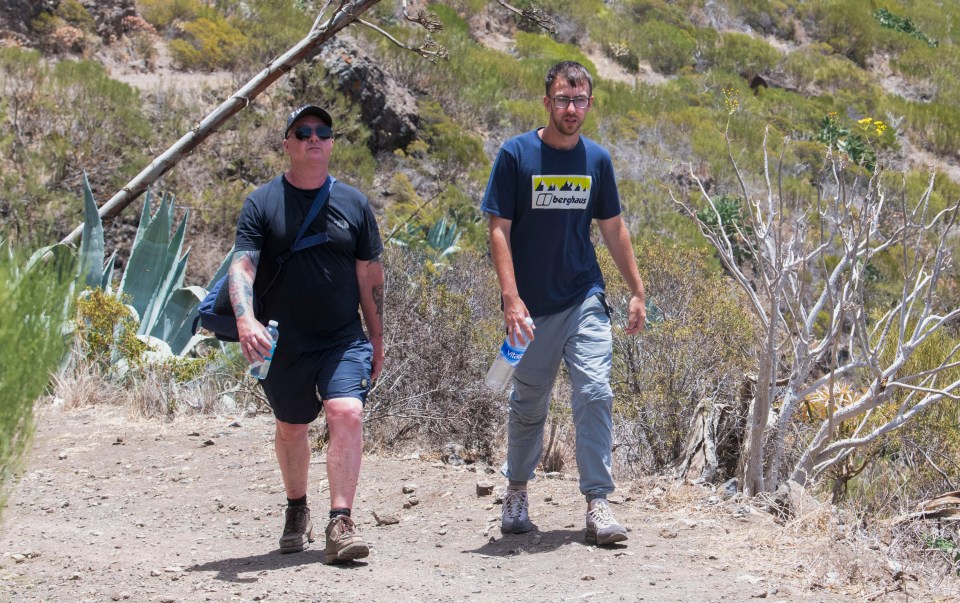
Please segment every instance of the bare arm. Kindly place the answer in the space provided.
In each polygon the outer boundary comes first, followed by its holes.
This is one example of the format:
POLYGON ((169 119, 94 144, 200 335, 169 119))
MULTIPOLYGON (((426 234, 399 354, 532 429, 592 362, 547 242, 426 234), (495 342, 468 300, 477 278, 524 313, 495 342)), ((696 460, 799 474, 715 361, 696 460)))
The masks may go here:
POLYGON ((516 282, 510 244, 510 232, 513 221, 490 214, 489 219, 489 228, 491 255, 501 288, 504 310, 504 321, 507 332, 513 341, 517 342, 516 335, 521 332, 527 341, 533 341, 533 328, 525 324, 525 319, 530 316, 524 302, 520 299, 516 282))
POLYGON ((644 288, 637 266, 636 258, 628 232, 620 215, 604 220, 597 220, 598 228, 616 266, 631 292, 628 310, 628 321, 625 333, 632 335, 640 332, 644 329, 646 317, 644 288))
POLYGON ((371 375, 371 380, 376 380, 382 370, 384 359, 383 320, 385 279, 383 267, 379 257, 372 260, 357 260, 356 268, 360 297, 360 304, 369 339, 373 347, 373 355, 371 375))
POLYGON ((270 351, 271 345, 270 337, 263 326, 256 320, 253 307, 253 286, 260 255, 260 251, 236 251, 233 256, 228 273, 229 294, 237 321, 238 332, 242 351, 248 362, 260 361, 270 351))

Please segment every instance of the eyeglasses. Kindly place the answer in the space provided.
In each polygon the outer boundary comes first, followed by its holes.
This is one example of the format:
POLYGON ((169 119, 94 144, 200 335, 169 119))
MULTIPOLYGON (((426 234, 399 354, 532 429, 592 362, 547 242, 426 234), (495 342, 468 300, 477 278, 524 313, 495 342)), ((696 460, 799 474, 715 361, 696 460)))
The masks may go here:
POLYGON ((293 133, 297 140, 303 141, 309 139, 314 133, 320 139, 328 139, 332 138, 332 130, 329 126, 321 125, 314 127, 304 125, 296 128, 293 133))
POLYGON ((576 109, 584 109, 588 107, 590 102, 590 97, 586 96, 579 96, 572 98, 565 96, 556 96, 551 99, 555 108, 560 109, 567 109, 571 102, 573 103, 576 109))

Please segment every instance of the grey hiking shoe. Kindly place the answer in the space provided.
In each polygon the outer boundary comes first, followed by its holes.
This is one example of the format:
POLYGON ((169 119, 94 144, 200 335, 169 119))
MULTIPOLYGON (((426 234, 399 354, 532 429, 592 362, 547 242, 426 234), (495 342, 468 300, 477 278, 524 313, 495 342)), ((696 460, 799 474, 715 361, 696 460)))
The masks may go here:
POLYGON ((602 499, 595 499, 593 510, 588 510, 586 517, 586 541, 591 544, 606 545, 627 540, 627 529, 618 523, 614 517, 606 500, 602 499))
POLYGON ((326 546, 324 554, 324 563, 329 564, 343 563, 366 557, 369 553, 369 548, 358 532, 355 524, 349 516, 339 515, 329 521, 325 531, 326 535, 326 546))
POLYGON ((302 551, 307 543, 313 541, 313 529, 308 506, 287 506, 285 513, 285 524, 283 534, 279 542, 281 553, 290 553, 302 551))
POLYGON ((501 534, 518 534, 531 531, 534 527, 529 518, 528 513, 528 499, 526 490, 512 489, 508 488, 504 494, 502 511, 501 526, 501 534))

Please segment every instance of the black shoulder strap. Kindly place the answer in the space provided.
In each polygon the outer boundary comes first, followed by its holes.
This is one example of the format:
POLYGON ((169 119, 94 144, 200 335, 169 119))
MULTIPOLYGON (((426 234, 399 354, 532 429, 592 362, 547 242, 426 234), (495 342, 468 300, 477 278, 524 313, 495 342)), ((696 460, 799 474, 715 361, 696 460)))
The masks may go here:
POLYGON ((317 217, 329 198, 332 187, 336 180, 333 176, 328 176, 318 193, 307 214, 298 232, 297 236, 289 248, 275 257, 278 264, 282 264, 287 259, 294 253, 320 244, 326 243, 328 240, 326 233, 320 233, 304 238, 304 235, 309 227, 317 217))

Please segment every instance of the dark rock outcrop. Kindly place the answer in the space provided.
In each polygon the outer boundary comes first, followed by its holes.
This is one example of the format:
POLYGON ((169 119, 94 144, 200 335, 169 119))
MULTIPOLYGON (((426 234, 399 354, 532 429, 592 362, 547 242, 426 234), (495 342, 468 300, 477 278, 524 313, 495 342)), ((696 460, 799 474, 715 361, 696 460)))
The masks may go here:
POLYGON ((22 45, 29 45, 33 35, 29 24, 43 12, 52 13, 59 4, 59 0, 0 0, 0 38, 9 38, 22 45))
POLYGON ((134 0, 80 0, 92 17, 96 25, 96 33, 107 45, 120 38, 125 30, 123 22, 124 18, 137 16, 134 0))
POLYGON ((325 44, 318 58, 326 68, 330 77, 335 79, 339 88, 360 105, 362 119, 371 129, 370 147, 375 151, 391 151, 405 147, 416 138, 419 122, 416 101, 412 94, 381 69, 352 41, 336 38, 325 44))

